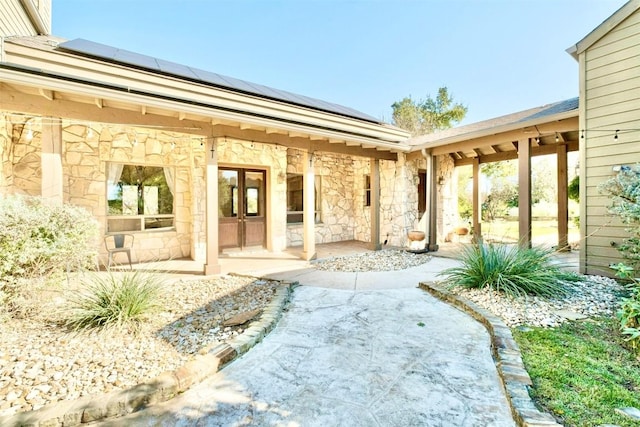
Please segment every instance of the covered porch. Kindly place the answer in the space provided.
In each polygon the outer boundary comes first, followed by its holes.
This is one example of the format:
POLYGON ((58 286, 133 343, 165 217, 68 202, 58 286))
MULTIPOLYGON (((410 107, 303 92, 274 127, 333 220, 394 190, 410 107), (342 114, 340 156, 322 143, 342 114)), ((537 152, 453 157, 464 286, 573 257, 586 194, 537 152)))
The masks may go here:
POLYGON ((554 155, 556 159, 557 217, 557 248, 560 252, 569 250, 568 182, 568 171, 567 154, 580 150, 580 135, 578 121, 578 99, 574 98, 481 122, 439 132, 410 140, 413 152, 410 156, 428 156, 433 178, 430 183, 430 192, 427 224, 431 241, 444 242, 446 236, 456 225, 447 221, 447 215, 457 218, 457 197, 451 196, 448 206, 443 194, 450 186, 455 167, 470 165, 473 169, 472 177, 473 183, 471 228, 474 238, 487 236, 482 222, 481 179, 481 165, 506 160, 517 160, 518 169, 517 178, 518 244, 528 248, 532 243, 532 178, 531 159, 536 156, 554 155))

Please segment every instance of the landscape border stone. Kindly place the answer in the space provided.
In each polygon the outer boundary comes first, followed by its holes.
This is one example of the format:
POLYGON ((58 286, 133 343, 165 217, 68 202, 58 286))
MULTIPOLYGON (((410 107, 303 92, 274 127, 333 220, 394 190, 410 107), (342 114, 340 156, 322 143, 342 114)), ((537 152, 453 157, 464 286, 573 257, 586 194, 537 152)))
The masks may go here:
POLYGON ((297 282, 281 281, 281 286, 277 288, 272 300, 263 310, 259 318, 251 322, 250 327, 241 334, 224 343, 203 349, 192 359, 176 370, 162 373, 150 381, 129 388, 95 396, 89 396, 74 400, 56 402, 34 411, 27 411, 8 416, 0 417, 0 425, 8 427, 64 427, 75 426, 104 419, 120 417, 141 410, 154 404, 167 401, 217 372, 227 364, 247 351, 262 340, 276 325, 289 301, 297 282))
POLYGON ((532 385, 531 379, 523 364, 520 350, 509 329, 498 316, 470 301, 447 290, 445 286, 429 282, 421 282, 418 286, 437 298, 468 314, 485 326, 491 337, 492 351, 498 373, 501 379, 514 419, 519 427, 537 427, 562 426, 549 414, 539 410, 529 395, 529 389, 532 385))

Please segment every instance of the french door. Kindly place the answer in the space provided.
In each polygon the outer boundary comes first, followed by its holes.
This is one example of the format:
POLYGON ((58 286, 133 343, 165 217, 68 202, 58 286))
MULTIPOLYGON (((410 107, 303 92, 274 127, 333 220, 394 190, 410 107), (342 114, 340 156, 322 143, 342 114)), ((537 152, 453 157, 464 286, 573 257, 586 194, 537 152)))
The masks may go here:
POLYGON ((219 249, 229 248, 264 247, 266 232, 266 175, 265 170, 232 168, 224 168, 220 167, 218 173, 219 226, 219 249))

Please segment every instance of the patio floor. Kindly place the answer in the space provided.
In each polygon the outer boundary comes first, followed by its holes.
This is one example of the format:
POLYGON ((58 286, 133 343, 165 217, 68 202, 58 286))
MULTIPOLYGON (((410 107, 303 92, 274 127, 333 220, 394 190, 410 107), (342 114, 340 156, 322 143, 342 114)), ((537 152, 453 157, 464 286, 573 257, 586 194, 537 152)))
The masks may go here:
MULTIPOLYGON (((302 269, 308 266, 309 262, 301 259, 302 247, 295 247, 279 253, 261 250, 242 252, 230 252, 222 254, 219 259, 221 267, 221 274, 228 274, 232 273, 256 276, 263 276, 277 272, 302 269)), ((133 270, 160 272, 178 275, 203 275, 203 263, 189 259, 176 259, 163 261, 133 264, 133 270)), ((371 251, 368 247, 368 243, 359 241, 345 241, 316 245, 317 260, 371 251)), ((433 257, 457 258, 463 247, 469 243, 457 242, 440 244, 438 251, 430 253, 433 257)), ((560 252, 556 254, 559 261, 574 271, 578 271, 579 256, 577 251, 570 252, 560 252)), ((120 264, 117 269, 128 269, 126 264, 120 264)), ((382 249, 399 249, 394 247, 385 247, 382 249)))

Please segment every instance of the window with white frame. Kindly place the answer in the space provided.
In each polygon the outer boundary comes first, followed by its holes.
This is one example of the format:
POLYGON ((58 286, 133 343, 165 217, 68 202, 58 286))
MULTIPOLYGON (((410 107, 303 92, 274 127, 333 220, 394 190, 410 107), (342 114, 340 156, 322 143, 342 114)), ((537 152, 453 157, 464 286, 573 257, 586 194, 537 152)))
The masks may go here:
MULTIPOLYGON (((287 174, 287 223, 303 223, 303 184, 304 178, 302 174, 287 174)), ((315 202, 314 215, 315 223, 321 223, 321 176, 315 175, 315 202)))
POLYGON ((138 231, 165 229, 174 228, 174 192, 175 170, 171 167, 162 167, 137 165, 117 163, 109 163, 107 173, 107 232, 138 231))

